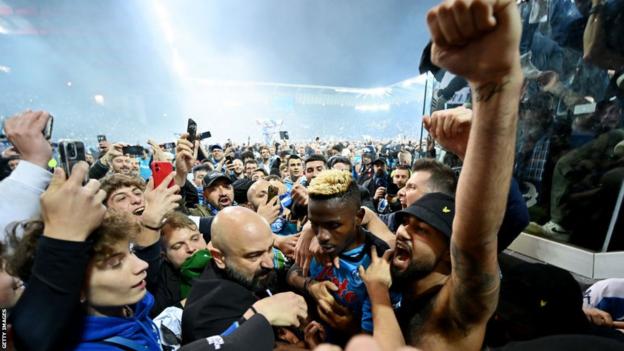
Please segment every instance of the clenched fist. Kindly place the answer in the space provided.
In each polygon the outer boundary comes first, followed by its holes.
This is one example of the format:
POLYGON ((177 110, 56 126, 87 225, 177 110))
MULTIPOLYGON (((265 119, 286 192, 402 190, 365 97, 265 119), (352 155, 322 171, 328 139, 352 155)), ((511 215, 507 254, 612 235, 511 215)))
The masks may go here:
POLYGON ((519 69, 520 65, 519 50, 519 44, 521 33, 521 27, 520 18, 515 0, 448 0, 430 10, 427 15, 427 21, 432 38, 431 62, 457 75, 464 77, 471 83, 486 83, 505 77, 519 69))

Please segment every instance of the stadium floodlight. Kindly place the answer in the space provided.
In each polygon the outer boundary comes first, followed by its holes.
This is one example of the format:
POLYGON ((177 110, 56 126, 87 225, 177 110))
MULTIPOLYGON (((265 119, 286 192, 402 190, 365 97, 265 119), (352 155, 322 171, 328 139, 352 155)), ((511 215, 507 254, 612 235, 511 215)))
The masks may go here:
POLYGON ((96 104, 103 105, 104 103, 104 96, 100 94, 96 94, 98 95, 94 95, 94 100, 96 104))

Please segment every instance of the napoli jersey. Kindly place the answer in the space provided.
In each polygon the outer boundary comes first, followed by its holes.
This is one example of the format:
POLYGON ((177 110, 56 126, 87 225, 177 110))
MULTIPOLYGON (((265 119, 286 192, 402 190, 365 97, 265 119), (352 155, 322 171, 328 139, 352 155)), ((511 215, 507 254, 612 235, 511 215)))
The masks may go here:
MULTIPOLYGON (((370 249, 371 245, 375 245, 379 255, 389 248, 387 244, 374 236, 370 232, 365 232, 367 236, 367 242, 351 250, 341 253, 339 257, 340 263, 340 268, 338 269, 332 266, 325 267, 313 259, 310 268, 310 276, 317 281, 331 281, 338 287, 338 291, 333 293, 335 299, 354 313, 355 318, 361 317, 361 330, 372 334, 373 328, 371 305, 367 293, 366 287, 359 275, 358 267, 361 265, 366 269, 371 264, 370 249)), ((401 297, 391 295, 394 304, 401 297)))

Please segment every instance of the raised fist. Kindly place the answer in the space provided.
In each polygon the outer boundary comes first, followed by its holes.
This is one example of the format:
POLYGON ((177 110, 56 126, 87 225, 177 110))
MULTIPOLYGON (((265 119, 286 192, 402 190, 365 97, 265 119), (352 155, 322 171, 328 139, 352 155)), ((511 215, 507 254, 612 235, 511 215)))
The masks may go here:
POLYGON ((520 69, 519 44, 521 33, 521 26, 519 14, 515 0, 448 0, 430 10, 427 15, 427 21, 432 38, 431 60, 434 64, 466 79, 471 83, 487 83, 506 76, 520 69))

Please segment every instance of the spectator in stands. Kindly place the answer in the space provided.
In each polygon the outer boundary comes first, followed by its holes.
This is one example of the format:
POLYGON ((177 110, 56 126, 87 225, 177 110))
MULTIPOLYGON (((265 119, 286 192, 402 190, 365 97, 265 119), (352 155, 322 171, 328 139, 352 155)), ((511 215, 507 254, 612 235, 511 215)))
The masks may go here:
POLYGON ((269 174, 262 168, 258 168, 254 170, 252 174, 252 178, 250 178, 254 181, 258 181, 256 180, 261 179, 268 176, 269 174))
POLYGON ((206 175, 210 172, 209 164, 204 164, 199 166, 194 167, 192 172, 193 176, 192 182, 196 190, 198 198, 198 205, 205 205, 204 195, 203 188, 203 180, 206 175))
POLYGON ((256 161, 254 160, 246 160, 245 163, 245 177, 246 175, 247 179, 251 179, 253 178, 253 174, 256 169, 258 169, 258 165, 256 161))
POLYGON ((234 191, 231 179, 220 172, 212 171, 205 176, 203 180, 204 196, 206 203, 205 205, 189 209, 190 215, 205 217, 216 215, 219 211, 226 207, 234 205, 234 191))
POLYGON ((258 168, 262 169, 266 172, 267 176, 271 171, 271 152, 270 148, 266 146, 262 146, 259 151, 260 151, 261 158, 259 160, 258 168))
POLYGON ((233 181, 237 181, 236 180, 245 178, 244 165, 242 160, 237 158, 234 158, 232 162, 231 170, 229 171, 229 175, 232 180, 233 181))
POLYGON ((315 155, 312 155, 305 159, 304 164, 304 174, 306 179, 308 185, 320 172, 324 171, 327 167, 327 161, 325 157, 316 153, 315 155))
POLYGON ((287 168, 289 176, 285 181, 285 183, 290 191, 294 183, 296 183, 303 174, 303 170, 302 161, 300 157, 296 155, 291 155, 287 162, 287 168))

